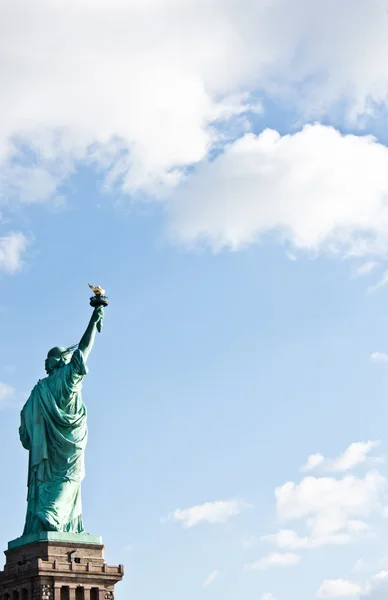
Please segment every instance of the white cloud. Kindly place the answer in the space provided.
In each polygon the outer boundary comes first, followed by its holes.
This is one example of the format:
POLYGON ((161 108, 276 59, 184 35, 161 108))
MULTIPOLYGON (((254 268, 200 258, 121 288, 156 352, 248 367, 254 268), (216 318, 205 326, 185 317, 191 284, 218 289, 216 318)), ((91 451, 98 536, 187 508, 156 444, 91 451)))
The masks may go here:
POLYGON ((0 270, 11 274, 21 269, 23 263, 22 260, 22 256, 28 245, 28 240, 22 232, 10 232, 0 238, 0 270))
POLYGON ((184 509, 176 509, 168 515, 167 520, 172 520, 182 522, 185 527, 191 527, 199 524, 205 522, 213 524, 218 523, 223 523, 227 521, 232 517, 239 515, 244 510, 250 506, 245 502, 240 500, 230 500, 228 501, 221 501, 207 502, 201 505, 194 506, 184 509))
POLYGON ((317 591, 317 598, 332 598, 353 597, 358 596, 362 591, 362 586, 358 583, 341 579, 325 579, 317 591))
POLYGON ((273 544, 282 549, 298 550, 299 549, 310 549, 328 545, 340 545, 347 544, 353 539, 349 533, 343 533, 325 534, 314 536, 300 536, 293 530, 282 529, 276 534, 262 536, 262 540, 273 544))
MULTIPOLYGON (((257 38, 250 29, 252 17, 257 21, 264 16, 261 7, 249 0, 242 19, 240 11, 229 2, 214 0, 199 4, 194 0, 184 0, 183 4, 174 0, 119 1, 101 0, 97 3, 84 0, 70 2, 37 0, 32 8, 29 2, 7 0, 0 5, 0 49, 3 87, 0 108, 0 158, 5 160, 2 177, 2 193, 6 196, 20 188, 22 202, 40 201, 56 193, 56 188, 74 169, 78 160, 96 162, 109 174, 108 179, 122 183, 126 191, 147 189, 155 192, 161 184, 168 187, 179 179, 179 169, 202 159, 219 136, 209 124, 259 110, 259 103, 239 90, 250 87, 266 60, 256 48, 257 38), (22 161, 18 159, 30 145, 40 160, 22 161)), ((267 38, 264 23, 257 23, 267 38)))
POLYGON ((368 261, 360 265, 354 270, 353 277, 357 278, 360 277, 364 277, 368 275, 376 268, 377 264, 375 261, 368 261))
POLYGON ((370 472, 363 477, 347 476, 339 480, 332 477, 306 477, 298 484, 291 481, 276 489, 275 493, 278 515, 284 521, 308 518, 311 531, 317 535, 326 535, 340 532, 355 518, 368 516, 374 511, 381 509, 381 501, 387 489, 387 480, 377 472, 370 472))
POLYGON ((3 408, 8 405, 9 402, 15 394, 16 393, 14 388, 8 384, 3 382, 0 382, 0 409, 3 408))
POLYGON ((373 580, 381 582, 382 581, 388 580, 388 572, 387 570, 383 570, 373 576, 373 580))
POLYGON ((215 580, 218 576, 219 575, 219 571, 218 570, 214 570, 214 571, 210 573, 208 577, 203 581, 202 586, 205 588, 209 587, 215 580))
POLYGON ((369 472, 363 477, 347 476, 341 479, 337 479, 333 477, 305 477, 299 484, 291 481, 279 487, 275 491, 277 513, 281 522, 304 520, 308 534, 302 536, 292 529, 281 529, 278 533, 264 536, 262 540, 271 543, 284 550, 310 549, 328 545, 342 545, 375 535, 367 520, 374 513, 383 516, 384 510, 383 505, 387 489, 387 480, 377 472, 369 472))
POLYGON ((313 470, 323 464, 325 459, 323 455, 318 453, 317 454, 313 454, 308 457, 306 464, 301 467, 301 472, 305 472, 313 470))
MULTIPOLYGON (((97 0, 56 0, 52 1, 4 0, 0 5, 0 50, 3 86, 0 101, 0 155, 6 162, 4 180, 5 194, 21 179, 24 201, 43 201, 73 168, 78 159, 94 159, 129 191, 141 188, 156 191, 160 185, 173 186, 179 177, 176 170, 204 159, 212 142, 220 138, 209 126, 214 120, 242 114, 247 100, 238 90, 258 90, 278 98, 307 115, 327 114, 344 100, 350 116, 372 112, 374 103, 386 102, 387 84, 385 57, 388 52, 385 6, 380 0, 345 0, 341 5, 335 0, 327 0, 324 20, 318 5, 307 0, 246 0, 243 12, 237 3, 226 0, 209 0, 199 3, 195 0, 97 0), (7 162, 9 157, 20 154, 15 139, 34 146, 41 159, 26 165, 7 162)), ((342 184, 323 163, 321 179, 331 181, 333 191, 342 184)), ((309 188, 320 198, 311 204, 311 213, 331 196, 317 193, 319 186, 309 188)), ((323 154, 318 143, 312 146, 311 157, 318 169, 323 154)), ((222 236, 227 243, 242 243, 250 234, 241 232, 239 236, 222 236)), ((360 182, 357 165, 343 179, 360 182)), ((359 214, 356 206, 347 226, 352 229, 359 214)), ((301 185, 301 196, 308 196, 307 183, 301 185)), ((344 168, 338 153, 339 171, 344 168)), ((288 183, 280 176, 285 192, 288 183)), ((296 159, 302 170, 305 161, 296 159)), ((296 195, 295 203, 304 214, 296 195)), ((282 166, 278 165, 279 174, 284 175, 282 166)))
POLYGON ((349 519, 347 522, 346 526, 349 531, 349 532, 357 534, 363 534, 370 531, 370 528, 368 524, 363 521, 355 519, 349 519))
MULTIPOLYGON (((322 454, 314 454, 309 456, 306 464, 301 469, 301 471, 310 471, 320 467, 333 472, 343 472, 352 469, 361 464, 366 462, 369 457, 369 452, 379 446, 380 442, 378 441, 368 441, 366 442, 356 442, 349 445, 348 448, 335 459, 326 459, 322 454)), ((382 361, 386 355, 382 355, 379 353, 375 353, 371 355, 371 360, 378 360, 382 361)))
POLYGON ((266 592, 261 596, 259 600, 276 600, 275 596, 271 593, 270 592, 266 592))
POLYGON ((346 471, 351 469, 366 461, 371 450, 372 450, 379 446, 380 442, 378 441, 368 441, 366 442, 357 442, 353 443, 337 458, 328 462, 328 468, 333 471, 346 471))
POLYGON ((375 352, 370 355, 370 360, 374 362, 377 362, 384 363, 388 362, 388 354, 380 352, 375 352))
POLYGON ((172 236, 180 242, 188 244, 203 242, 215 249, 230 248, 236 250, 259 240, 270 233, 276 239, 299 249, 311 251, 322 251, 333 254, 361 256, 371 253, 384 255, 388 253, 388 208, 386 201, 388 190, 388 148, 378 143, 370 136, 342 135, 332 128, 317 124, 305 127, 295 134, 280 136, 276 131, 267 130, 259 135, 249 133, 232 144, 214 161, 201 164, 198 168, 196 175, 178 187, 168 204, 168 211, 172 236))
POLYGON ((247 571, 252 571, 265 570, 269 568, 276 567, 285 567, 296 566, 301 561, 301 557, 299 555, 292 553, 270 553, 269 555, 252 563, 245 565, 244 570, 247 571))

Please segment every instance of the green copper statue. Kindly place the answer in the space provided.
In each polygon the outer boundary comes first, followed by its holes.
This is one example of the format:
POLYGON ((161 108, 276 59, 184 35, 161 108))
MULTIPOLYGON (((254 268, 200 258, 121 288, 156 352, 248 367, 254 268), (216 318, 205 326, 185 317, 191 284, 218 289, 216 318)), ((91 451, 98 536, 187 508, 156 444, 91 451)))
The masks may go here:
POLYGON ((89 300, 94 309, 89 324, 75 351, 70 353, 75 347, 67 348, 55 347, 49 351, 44 365, 48 376, 38 381, 21 412, 21 425, 19 431, 21 443, 29 452, 27 512, 23 535, 48 531, 83 533, 81 495, 81 483, 84 477, 84 455, 87 439, 86 409, 81 396, 82 381, 87 372, 86 362, 95 340, 96 330, 101 331, 104 308, 109 302, 100 286, 92 288, 96 295, 89 300))

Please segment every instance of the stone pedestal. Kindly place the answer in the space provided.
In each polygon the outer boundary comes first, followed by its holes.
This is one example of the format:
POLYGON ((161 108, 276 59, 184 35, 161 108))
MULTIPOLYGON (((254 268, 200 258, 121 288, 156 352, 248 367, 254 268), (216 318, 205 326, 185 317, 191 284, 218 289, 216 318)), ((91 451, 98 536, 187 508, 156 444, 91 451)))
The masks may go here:
POLYGON ((123 566, 108 566, 104 559, 101 537, 82 534, 69 534, 45 532, 36 536, 30 536, 25 544, 26 538, 20 538, 9 543, 4 570, 0 572, 0 600, 114 600, 114 585, 122 579, 124 572, 123 566))

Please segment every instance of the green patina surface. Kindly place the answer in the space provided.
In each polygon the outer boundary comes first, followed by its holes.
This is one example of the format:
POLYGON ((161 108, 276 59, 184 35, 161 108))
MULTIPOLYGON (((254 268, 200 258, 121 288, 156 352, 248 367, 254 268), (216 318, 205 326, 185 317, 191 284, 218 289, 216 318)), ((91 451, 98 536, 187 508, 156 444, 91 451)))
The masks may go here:
MULTIPOLYGON (((82 381, 87 372, 86 362, 94 342, 96 331, 100 331, 104 314, 102 306, 97 306, 94 310, 87 328, 78 345, 78 349, 72 354, 66 348, 54 347, 48 354, 45 365, 48 376, 38 382, 34 388, 21 413, 20 438, 23 446, 29 453, 27 511, 23 537, 9 543, 21 545, 26 542, 27 537, 45 532, 76 534, 76 541, 81 542, 80 534, 84 534, 81 499, 81 483, 84 477, 84 455, 87 439, 86 409, 81 396, 82 381)), ((36 542, 36 536, 30 539, 36 542)))
POLYGON ((85 533, 70 533, 60 532, 42 531, 42 532, 24 535, 14 540, 8 542, 8 550, 9 550, 28 544, 43 541, 60 542, 82 544, 87 544, 102 545, 102 538, 96 535, 92 535, 85 533))

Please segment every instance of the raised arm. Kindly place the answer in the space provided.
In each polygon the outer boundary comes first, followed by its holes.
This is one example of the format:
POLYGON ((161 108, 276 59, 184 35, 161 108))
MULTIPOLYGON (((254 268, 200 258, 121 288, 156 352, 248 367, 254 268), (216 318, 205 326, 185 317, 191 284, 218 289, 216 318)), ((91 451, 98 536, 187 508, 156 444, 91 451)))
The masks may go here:
POLYGON ((78 347, 82 352, 86 362, 94 343, 96 332, 99 327, 98 327, 104 317, 104 310, 102 306, 100 306, 95 308, 93 312, 89 323, 86 330, 79 343, 78 347))

